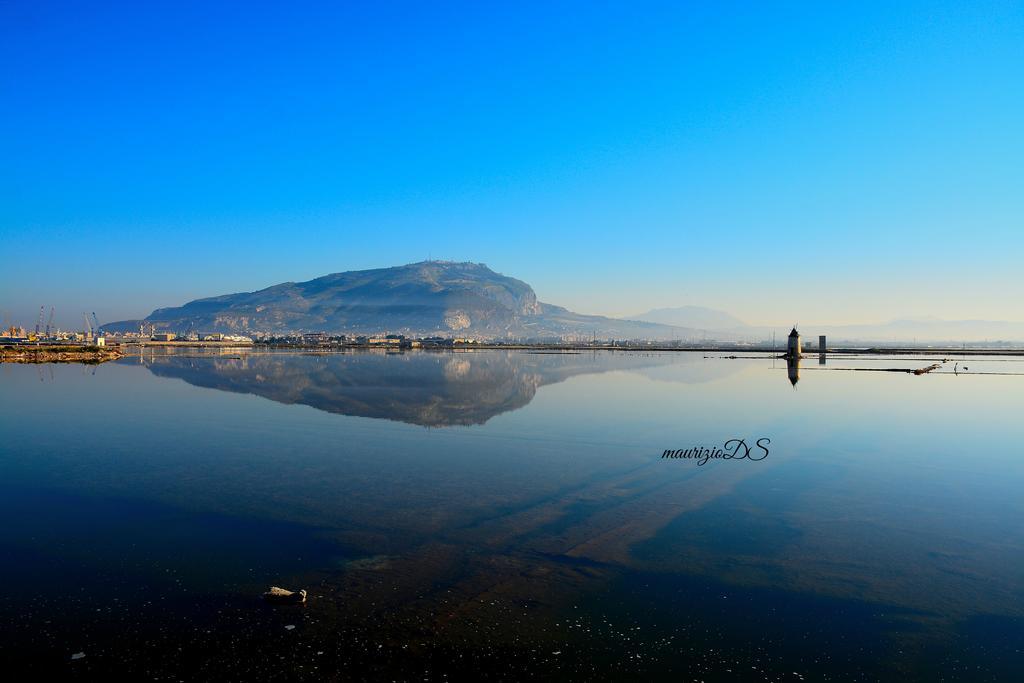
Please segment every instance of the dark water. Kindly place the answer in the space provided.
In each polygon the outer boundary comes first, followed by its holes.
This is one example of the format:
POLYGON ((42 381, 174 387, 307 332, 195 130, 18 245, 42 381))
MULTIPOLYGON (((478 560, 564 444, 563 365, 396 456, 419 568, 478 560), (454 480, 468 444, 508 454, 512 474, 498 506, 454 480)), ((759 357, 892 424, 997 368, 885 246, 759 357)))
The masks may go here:
POLYGON ((533 353, 519 352, 307 354, 191 351, 90 366, 0 366, 0 649, 8 670, 74 678, 219 679, 308 679, 595 678, 690 680, 1019 680, 1024 667, 1024 447, 1024 363, 1010 358, 958 359, 925 376, 874 370, 927 367, 932 357, 806 359, 794 389, 785 365, 767 358, 708 358, 696 353, 533 353), (771 439, 763 460, 661 459, 664 450, 719 446, 729 439, 771 439), (310 590, 305 606, 267 607, 257 596, 271 584, 310 590))

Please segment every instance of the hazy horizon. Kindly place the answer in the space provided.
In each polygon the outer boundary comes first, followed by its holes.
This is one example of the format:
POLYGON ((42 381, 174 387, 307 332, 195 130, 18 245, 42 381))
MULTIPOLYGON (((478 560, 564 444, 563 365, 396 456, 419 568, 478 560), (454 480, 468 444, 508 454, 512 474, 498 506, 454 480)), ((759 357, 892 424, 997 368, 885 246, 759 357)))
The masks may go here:
POLYGON ((52 12, 42 5, 9 2, 0 6, 0 82, 6 163, 0 169, 0 228, 4 246, 0 314, 31 327, 41 306, 55 306, 57 324, 79 326, 82 310, 108 321, 141 317, 160 307, 343 271, 398 265, 430 258, 480 262, 531 285, 540 299, 580 312, 620 317, 655 308, 697 305, 726 311, 754 326, 797 320, 823 324, 872 324, 906 317, 999 320, 1019 319, 1024 170, 1024 93, 1016 86, 1024 52, 1024 8, 1014 3, 751 7, 651 5, 643 13, 615 6, 319 6, 307 7, 114 4, 52 12))
MULTIPOLYGON (((1024 319, 989 319, 977 317, 944 317, 932 315, 905 314, 883 319, 809 320, 803 321, 802 325, 809 328, 875 326, 880 326, 896 322, 944 322, 1011 323, 1024 325, 1024 319)), ((567 307, 578 313, 594 315, 603 315, 611 318, 643 320, 650 311, 682 309, 693 307, 732 315, 733 311, 706 305, 700 302, 688 302, 667 306, 650 307, 645 310, 634 310, 629 314, 612 313, 590 310, 577 310, 567 307)), ((150 310, 120 317, 98 315, 102 323, 124 320, 144 319, 156 309, 181 305, 194 300, 248 291, 258 291, 282 283, 274 282, 249 290, 236 290, 215 292, 187 299, 183 299, 154 306, 150 310)), ((33 326, 39 314, 38 308, 28 313, 20 320, 6 308, 0 308, 0 315, 3 319, 3 324, 19 324, 28 329, 33 326)), ((738 317, 741 324, 753 328, 781 328, 801 324, 797 318, 792 322, 759 319, 752 321, 738 317)), ((69 321, 67 313, 62 316, 54 314, 54 326, 77 330, 83 312, 93 313, 90 309, 71 314, 69 321)), ((538 294, 538 300, 555 305, 565 305, 558 301, 544 298, 538 294)), ((701 326, 710 329, 732 329, 731 325, 711 326, 701 326)), ((44 319, 48 319, 50 306, 44 306, 44 319)), ((302 282, 307 280, 292 279, 285 282, 302 282)), ((109 306, 99 306, 96 310, 109 309, 109 306)), ((499 273, 513 277, 517 277, 510 273, 499 273)), ((334 273, 322 273, 319 277, 334 273)), ((393 266, 379 266, 386 269, 393 266)), ((392 264, 397 266, 410 264, 392 264)))

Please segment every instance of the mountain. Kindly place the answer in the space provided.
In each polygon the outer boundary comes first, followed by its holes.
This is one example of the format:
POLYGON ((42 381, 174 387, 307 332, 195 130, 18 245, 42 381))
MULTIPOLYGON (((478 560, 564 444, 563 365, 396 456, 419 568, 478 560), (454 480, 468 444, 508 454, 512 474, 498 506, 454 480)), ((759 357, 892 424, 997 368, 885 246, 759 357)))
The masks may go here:
POLYGON ((629 317, 633 320, 643 321, 678 327, 683 327, 704 330, 738 330, 747 327, 746 323, 726 312, 714 309, 697 306, 681 306, 683 307, 653 309, 648 312, 629 317))
MULTIPOLYGON (((539 302, 532 288, 525 282, 496 273, 484 264, 427 261, 396 267, 335 273, 304 282, 287 282, 254 292, 230 294, 196 300, 177 307, 157 309, 143 322, 174 332, 277 333, 323 331, 331 333, 372 334, 385 331, 418 336, 471 336, 487 338, 558 338, 574 335, 624 339, 668 339, 694 332, 650 322, 622 320, 574 313, 561 307, 539 302)), ((107 332, 137 331, 141 320, 112 322, 102 326, 107 332)))

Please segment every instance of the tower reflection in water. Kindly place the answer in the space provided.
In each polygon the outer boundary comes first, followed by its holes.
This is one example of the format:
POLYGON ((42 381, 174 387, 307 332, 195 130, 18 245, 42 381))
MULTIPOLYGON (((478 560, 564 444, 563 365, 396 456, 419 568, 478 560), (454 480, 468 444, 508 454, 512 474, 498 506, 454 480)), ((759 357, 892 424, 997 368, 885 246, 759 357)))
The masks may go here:
MULTIPOLYGON (((795 387, 800 378, 800 364, 801 356, 789 356, 786 358, 787 362, 787 375, 791 385, 795 387)), ((826 365, 826 353, 818 353, 818 365, 822 366, 826 365)))
POLYGON ((799 380, 800 356, 787 356, 787 375, 792 386, 795 386, 799 380))

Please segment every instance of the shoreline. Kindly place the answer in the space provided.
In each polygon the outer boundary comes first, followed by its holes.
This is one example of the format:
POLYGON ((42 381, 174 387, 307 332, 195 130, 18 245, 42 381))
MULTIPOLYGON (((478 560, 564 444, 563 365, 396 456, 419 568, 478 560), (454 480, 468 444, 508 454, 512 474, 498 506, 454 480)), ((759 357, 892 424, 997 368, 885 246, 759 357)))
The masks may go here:
MULTIPOLYGON (((621 352, 627 353, 648 352, 694 352, 732 354, 725 358, 735 358, 742 354, 782 358, 787 357, 784 350, 723 345, 675 346, 658 344, 625 346, 601 344, 517 344, 485 343, 413 346, 403 345, 315 345, 214 342, 171 342, 147 342, 140 344, 115 344, 103 347, 75 345, 7 345, 0 347, 0 363, 73 363, 96 364, 138 355, 147 348, 172 349, 200 349, 245 352, 291 352, 309 354, 324 354, 366 352, 402 353, 419 351, 464 353, 479 350, 497 350, 546 353, 621 352)), ((829 348, 824 352, 825 356, 864 355, 918 355, 925 354, 948 357, 981 356, 1024 356, 1024 349, 985 349, 942 346, 938 347, 855 347, 829 348)), ((812 358, 820 356, 822 352, 815 349, 804 349, 800 358, 812 358)))
MULTIPOLYGON (((712 345, 690 346, 683 347, 666 345, 634 346, 560 344, 490 344, 486 343, 411 347, 394 345, 390 346, 345 345, 333 346, 270 344, 257 344, 244 348, 328 353, 361 350, 408 351, 442 351, 501 350, 567 352, 600 351, 641 352, 677 352, 750 353, 785 356, 785 349, 712 345)), ((1024 356, 1024 348, 1002 349, 981 349, 945 347, 853 347, 829 348, 823 353, 835 355, 861 354, 876 355, 911 355, 916 354, 1024 356)), ((802 349, 801 358, 817 357, 821 353, 816 349, 802 349)))
POLYGON ((0 346, 0 363, 15 363, 30 364, 53 363, 72 363, 97 364, 121 358, 125 355, 120 349, 112 347, 49 345, 35 346, 0 346))

